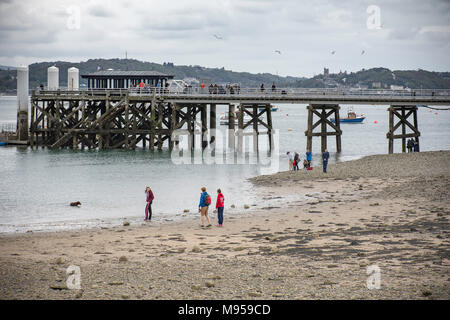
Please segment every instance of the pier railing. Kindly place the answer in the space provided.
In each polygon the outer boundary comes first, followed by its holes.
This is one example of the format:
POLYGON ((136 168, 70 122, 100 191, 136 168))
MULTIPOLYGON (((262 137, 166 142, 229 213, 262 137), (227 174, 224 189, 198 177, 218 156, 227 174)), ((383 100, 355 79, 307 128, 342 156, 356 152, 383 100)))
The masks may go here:
POLYGON ((55 90, 39 89, 34 92, 40 95, 62 95, 66 94, 79 95, 104 95, 108 94, 113 95, 136 95, 179 96, 196 96, 200 95, 209 96, 233 96, 237 95, 248 96, 266 96, 281 97, 286 96, 290 97, 313 96, 366 96, 399 97, 431 97, 435 96, 442 97, 450 97, 450 89, 409 89, 399 90, 377 89, 352 89, 329 88, 325 89, 293 88, 267 88, 263 89, 259 88, 243 88, 235 87, 227 88, 189 87, 182 90, 172 90, 165 88, 155 88, 145 87, 143 88, 115 89, 85 89, 73 90, 61 89, 55 90))

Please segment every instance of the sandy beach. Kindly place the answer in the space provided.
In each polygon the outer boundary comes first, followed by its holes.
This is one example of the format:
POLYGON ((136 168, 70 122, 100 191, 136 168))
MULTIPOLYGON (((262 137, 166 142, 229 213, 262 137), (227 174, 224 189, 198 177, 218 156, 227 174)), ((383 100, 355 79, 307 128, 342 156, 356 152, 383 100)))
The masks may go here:
POLYGON ((216 227, 216 215, 212 213, 213 227, 200 228, 199 214, 190 212, 184 221, 134 225, 78 231, 0 235, 0 299, 450 299, 449 215, 450 211, 450 150, 419 153, 369 156, 362 159, 330 165, 325 175, 319 166, 310 171, 286 172, 251 179, 261 199, 278 199, 280 204, 249 211, 244 208, 245 203, 235 205, 243 211, 230 217, 226 210, 232 203, 226 202, 224 228, 216 227), (67 289, 68 266, 80 266, 81 289, 67 289), (367 271, 369 266, 378 266, 380 273, 379 289, 367 287, 367 280, 371 276, 367 271))

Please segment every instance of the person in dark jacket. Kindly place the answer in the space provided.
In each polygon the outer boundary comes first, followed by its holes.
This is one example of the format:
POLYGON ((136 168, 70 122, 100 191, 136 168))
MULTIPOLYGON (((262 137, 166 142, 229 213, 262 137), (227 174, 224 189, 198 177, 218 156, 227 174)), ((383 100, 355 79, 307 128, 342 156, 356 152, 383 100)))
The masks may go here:
POLYGON ((408 153, 412 152, 413 151, 414 143, 413 139, 411 137, 409 140, 408 138, 407 145, 408 153))
POLYGON ((154 199, 154 195, 150 187, 147 186, 145 191, 146 195, 146 200, 145 217, 145 221, 151 221, 152 213, 152 211, 151 206, 154 199))
POLYGON ((326 173, 327 171, 327 166, 329 157, 329 153, 327 149, 325 149, 325 153, 324 151, 322 155, 323 163, 323 172, 326 173))
POLYGON ((414 142, 413 140, 413 146, 414 152, 419 152, 419 143, 416 139, 414 142))
POLYGON ((294 162, 294 168, 293 166, 294 171, 298 171, 299 169, 298 164, 299 166, 300 158, 300 157, 298 153, 296 152, 295 151, 294 162))

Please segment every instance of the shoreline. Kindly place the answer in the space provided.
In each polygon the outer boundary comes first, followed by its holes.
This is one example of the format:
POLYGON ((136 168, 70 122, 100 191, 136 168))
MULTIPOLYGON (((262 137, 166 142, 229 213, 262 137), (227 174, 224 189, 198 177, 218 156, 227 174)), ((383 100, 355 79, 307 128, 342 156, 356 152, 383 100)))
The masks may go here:
MULTIPOLYGON (((125 217, 103 218, 96 218, 88 220, 71 220, 65 221, 51 228, 36 229, 42 226, 54 224, 54 222, 48 221, 33 223, 29 225, 11 225, 4 224, 5 227, 21 229, 14 231, 0 231, 0 237, 4 235, 17 235, 33 233, 43 233, 66 232, 77 231, 79 232, 93 230, 100 230, 106 228, 119 227, 126 221, 140 224, 142 227, 145 223, 141 223, 141 216, 123 216, 125 217), (78 227, 69 227, 72 225, 81 225, 78 227)), ((196 214, 196 212, 192 212, 188 213, 180 213, 172 214, 169 216, 157 216, 154 218, 158 219, 157 223, 166 223, 171 221, 184 222, 185 218, 196 214)), ((243 209, 243 205, 249 205, 250 209, 243 210, 247 213, 261 210, 261 208, 254 208, 252 205, 253 200, 248 203, 241 203, 239 208, 233 209, 234 213, 232 214, 239 214, 238 209, 243 209)), ((266 177, 263 175, 259 175, 251 178, 246 178, 242 181, 249 182, 254 187, 258 186, 260 177, 266 177)), ((355 159, 342 161, 337 163, 346 163, 350 161, 357 161, 368 157, 377 156, 379 155, 370 155, 368 156, 360 156, 355 159)), ((288 171, 281 171, 276 174, 283 174, 288 171)), ((264 207, 273 205, 269 202, 264 207)), ((232 208, 227 208, 228 212, 232 208)), ((317 166, 314 168, 322 168, 317 166)), ((273 176, 272 174, 267 177, 273 176)))
POLYGON ((363 299, 450 299, 450 238, 448 217, 450 213, 450 150, 412 154, 397 154, 390 156, 371 156, 330 166, 326 177, 316 168, 311 172, 283 172, 273 175, 250 178, 261 200, 273 200, 274 204, 251 211, 242 210, 231 216, 225 211, 224 227, 218 228, 214 217, 211 228, 201 228, 198 214, 192 213, 192 219, 155 224, 135 225, 98 229, 0 235, 0 267, 3 285, 0 289, 0 299, 363 299), (73 264, 81 268, 81 290, 69 290, 66 285, 66 269, 73 264), (377 265, 381 271, 381 289, 367 288, 367 267, 377 265), (396 175, 386 177, 393 170, 396 175))

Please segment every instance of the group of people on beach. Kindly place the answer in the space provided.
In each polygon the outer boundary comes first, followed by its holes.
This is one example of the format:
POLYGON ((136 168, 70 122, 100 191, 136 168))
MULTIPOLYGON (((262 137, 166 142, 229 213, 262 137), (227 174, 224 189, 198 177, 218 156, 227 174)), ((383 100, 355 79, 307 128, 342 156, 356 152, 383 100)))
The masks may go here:
MULTIPOLYGON (((292 152, 288 151, 287 155, 289 162, 289 171, 298 171, 299 169, 300 157, 298 153, 296 152, 290 153, 292 152)), ((303 161, 303 167, 305 171, 308 170, 312 170, 311 162, 312 160, 312 155, 311 150, 307 150, 306 153, 306 157, 303 161)), ((325 149, 325 150, 322 154, 323 172, 325 173, 327 172, 327 168, 329 157, 329 153, 327 149, 325 149)))
POLYGON ((408 153, 413 152, 419 152, 419 145, 418 141, 417 141, 412 138, 411 138, 407 140, 407 145, 408 153))
MULTIPOLYGON (((206 192, 206 187, 202 187, 201 190, 200 200, 198 210, 201 216, 201 228, 205 227, 205 219, 208 224, 206 227, 211 227, 211 223, 208 211, 211 204, 211 196, 206 192)), ((222 227, 224 218, 223 216, 224 210, 224 196, 220 188, 217 191, 216 206, 218 222, 217 227, 222 227)), ((144 221, 151 221, 152 213, 151 207, 154 199, 154 195, 150 187, 148 185, 145 190, 146 198, 145 217, 144 221)))

